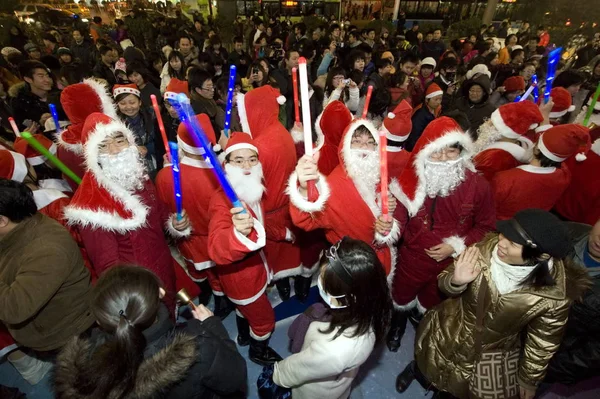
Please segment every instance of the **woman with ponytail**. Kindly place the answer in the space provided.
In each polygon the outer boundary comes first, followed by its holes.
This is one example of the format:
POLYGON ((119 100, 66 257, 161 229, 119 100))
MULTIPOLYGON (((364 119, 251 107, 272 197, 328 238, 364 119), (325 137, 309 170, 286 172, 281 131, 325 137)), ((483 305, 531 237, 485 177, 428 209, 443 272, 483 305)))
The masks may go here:
POLYGON ((218 318, 201 304, 192 311, 193 319, 182 325, 175 326, 170 319, 168 310, 160 299, 166 294, 158 278, 149 270, 134 266, 116 266, 103 274, 91 292, 91 311, 99 326, 87 337, 77 337, 65 346, 57 357, 54 386, 57 398, 72 399, 179 398, 202 398, 243 397, 246 384, 246 367, 243 359, 218 318))
POLYGON ((438 288, 451 298, 425 314, 416 333, 415 359, 397 378, 396 387, 399 392, 404 392, 415 378, 423 385, 442 391, 439 397, 478 398, 509 398, 532 399, 538 386, 544 378, 550 360, 560 345, 571 304, 582 296, 590 282, 585 270, 565 259, 572 248, 567 227, 555 215, 540 209, 527 209, 516 213, 513 219, 496 222, 499 233, 491 234, 479 243, 462 252, 455 262, 438 276, 438 288))

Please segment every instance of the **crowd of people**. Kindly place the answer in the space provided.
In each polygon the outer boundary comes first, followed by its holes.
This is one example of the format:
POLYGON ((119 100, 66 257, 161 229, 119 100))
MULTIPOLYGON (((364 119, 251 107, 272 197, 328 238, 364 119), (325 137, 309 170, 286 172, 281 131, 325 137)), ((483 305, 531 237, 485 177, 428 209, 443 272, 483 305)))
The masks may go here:
POLYGON ((90 27, 76 25, 66 37, 54 30, 43 33, 43 43, 31 42, 16 25, 10 28, 11 45, 2 47, 0 65, 0 352, 30 384, 36 384, 53 368, 53 389, 57 398, 246 397, 247 366, 237 347, 249 346, 248 359, 262 367, 260 397, 349 398, 357 372, 379 343, 398 352, 409 321, 416 326, 415 360, 399 371, 394 387, 402 394, 415 379, 440 398, 534 398, 556 383, 577 387, 600 373, 599 308, 600 278, 600 106, 593 94, 600 81, 600 46, 585 50, 592 69, 587 74, 559 62, 548 101, 543 100, 551 38, 543 25, 533 34, 526 22, 516 35, 484 26, 464 40, 447 40, 441 28, 422 34, 416 22, 409 30, 362 29, 334 17, 309 31, 303 22, 292 24, 289 18, 236 18, 232 43, 223 43, 211 19, 151 19, 136 8, 112 27, 96 17, 90 27), (288 331, 292 355, 284 359, 269 344, 277 320, 267 293, 274 288, 282 300, 307 301, 314 280, 322 300, 298 316, 288 331), (208 152, 214 151, 241 205, 235 205, 217 177, 208 152), (308 98, 295 95, 294 71, 306 61, 308 98), (162 130, 168 141, 178 143, 180 184, 173 179, 174 166, 162 140, 162 130), (26 131, 74 173, 63 173, 51 156, 31 147, 22 133, 26 131), (181 122, 179 100, 187 98, 196 118, 193 124, 181 122), (233 109, 226 108, 230 66, 236 67, 233 109), (221 321, 235 312, 237 338, 231 340, 221 321), (201 146, 192 125, 199 125, 210 147, 201 146), (305 133, 311 131, 313 154, 306 154, 305 133), (182 301, 182 291, 197 304, 182 301), (174 189, 181 190, 181 210, 174 189), (309 112, 310 127, 301 123, 309 112), (176 322, 186 312, 187 322, 176 322))

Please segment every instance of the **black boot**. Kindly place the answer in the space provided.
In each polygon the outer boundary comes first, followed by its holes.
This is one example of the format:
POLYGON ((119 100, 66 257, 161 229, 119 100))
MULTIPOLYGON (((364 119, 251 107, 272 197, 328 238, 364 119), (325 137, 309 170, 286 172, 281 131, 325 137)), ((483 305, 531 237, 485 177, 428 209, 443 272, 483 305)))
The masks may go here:
POLYGON ((214 308, 214 315, 218 317, 223 321, 231 312, 235 310, 235 305, 230 301, 228 297, 222 296, 214 295, 214 301, 215 299, 214 308))
POLYGON ((415 305, 415 307, 411 309, 408 315, 409 319, 411 323, 415 329, 416 330, 418 326, 424 315, 419 310, 415 305))
POLYGON ((248 321, 244 318, 236 314, 236 322, 238 333, 237 338, 237 342, 239 346, 248 346, 250 343, 250 330, 248 321))
POLYGON ((286 301, 289 300, 290 296, 290 291, 291 291, 289 278, 284 278, 276 281, 275 284, 278 291, 280 297, 282 301, 286 301))
POLYGON ((301 302, 304 303, 308 297, 311 286, 312 278, 308 277, 298 276, 294 276, 294 289, 296 298, 301 302))
POLYGON ((408 313, 404 311, 394 310, 392 317, 390 329, 387 336, 387 346, 389 350, 396 353, 401 345, 401 340, 405 332, 407 323, 408 313))
POLYGON ((250 337, 250 341, 249 356, 250 360, 257 364, 264 366, 270 365, 282 360, 281 356, 274 350, 269 346, 269 339, 264 340, 260 341, 250 337))
POLYGON ((212 290, 209 283, 207 279, 205 280, 200 282, 196 282, 196 283, 199 287, 201 291, 201 292, 198 297, 199 301, 199 303, 206 306, 210 302, 210 298, 212 294, 212 290))
POLYGON ((416 363, 413 361, 397 376, 396 383, 396 388, 397 392, 402 393, 406 391, 411 384, 415 378, 414 368, 416 363))

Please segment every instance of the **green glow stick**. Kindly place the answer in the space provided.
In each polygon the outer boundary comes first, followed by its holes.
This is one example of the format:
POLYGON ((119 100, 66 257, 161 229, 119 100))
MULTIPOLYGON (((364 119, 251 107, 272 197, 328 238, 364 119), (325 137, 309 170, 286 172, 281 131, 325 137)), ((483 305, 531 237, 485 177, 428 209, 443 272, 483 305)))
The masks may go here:
POLYGON ((593 111, 600 95, 600 82, 597 87, 596 91, 592 99, 592 101, 590 105, 587 110, 585 117, 583 121, 583 126, 587 127, 593 111))
POLYGON ((81 178, 79 177, 55 156, 38 141, 32 136, 30 132, 25 131, 20 134, 30 145, 40 153, 46 157, 63 173, 79 185, 81 182, 81 178))

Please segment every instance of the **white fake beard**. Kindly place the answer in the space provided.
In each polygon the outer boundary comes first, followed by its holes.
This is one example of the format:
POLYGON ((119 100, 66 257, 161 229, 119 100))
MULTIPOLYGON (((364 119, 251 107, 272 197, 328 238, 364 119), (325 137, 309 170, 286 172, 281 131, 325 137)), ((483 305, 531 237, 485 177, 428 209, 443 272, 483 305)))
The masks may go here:
POLYGON ((375 206, 376 191, 376 187, 380 179, 380 163, 379 152, 375 150, 349 149, 350 155, 345 161, 346 169, 350 178, 352 179, 357 190, 363 199, 370 207, 375 206))
POLYGON ((265 190, 263 183, 262 185, 263 175, 262 165, 259 163, 248 170, 226 163, 225 165, 225 169, 228 179, 239 198, 241 200, 249 204, 253 204, 260 201, 265 190))
POLYGON ((138 150, 135 146, 130 146, 119 153, 114 155, 108 154, 99 154, 98 161, 102 169, 104 176, 108 179, 119 185, 129 192, 133 192, 143 188, 145 180, 148 179, 143 161, 138 150))
POLYGON ((438 196, 444 197, 448 196, 451 192, 465 180, 465 164, 463 158, 460 158, 456 160, 437 162, 426 160, 424 165, 425 181, 427 195, 431 198, 438 196))
POLYGON ((477 139, 474 143, 474 148, 476 154, 482 151, 502 137, 500 132, 493 124, 490 120, 483 122, 483 124, 478 128, 477 132, 478 134, 477 139))

